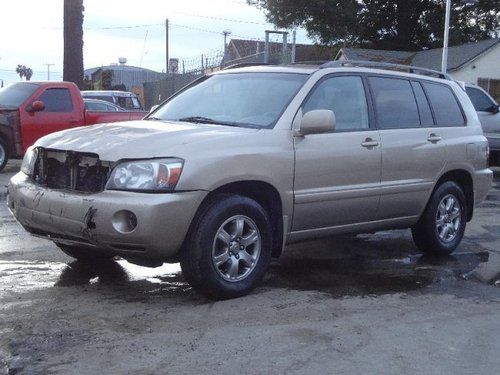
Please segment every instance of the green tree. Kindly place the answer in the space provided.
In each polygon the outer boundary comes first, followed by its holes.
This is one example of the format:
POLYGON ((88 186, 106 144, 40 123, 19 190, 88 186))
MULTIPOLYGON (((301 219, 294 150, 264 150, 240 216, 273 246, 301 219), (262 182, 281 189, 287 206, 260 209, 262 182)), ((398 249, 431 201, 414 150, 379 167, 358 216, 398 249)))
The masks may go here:
POLYGON ((114 75, 114 71, 110 69, 106 69, 101 71, 100 79, 96 82, 95 87, 95 89, 100 90, 112 90, 112 83, 114 75))
POLYGON ((83 10, 84 12, 83 0, 64 0, 64 58, 63 77, 64 81, 74 82, 79 88, 83 88, 84 69, 83 68, 83 10))
MULTIPOLYGON (((419 50, 441 46, 444 26, 445 0, 284 0, 247 0, 247 2, 264 10, 268 21, 282 28, 287 28, 301 26, 305 27, 311 37, 321 44, 395 50, 419 50)), ((476 6, 467 5, 460 0, 453 0, 450 33, 450 45, 481 40, 499 36, 500 24, 500 0, 480 0, 476 6)))

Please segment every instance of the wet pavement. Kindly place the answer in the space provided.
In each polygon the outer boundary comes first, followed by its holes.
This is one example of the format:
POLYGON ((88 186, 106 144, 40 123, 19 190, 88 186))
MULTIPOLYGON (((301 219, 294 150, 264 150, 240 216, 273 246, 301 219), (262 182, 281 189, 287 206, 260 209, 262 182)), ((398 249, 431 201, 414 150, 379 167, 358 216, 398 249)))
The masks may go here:
POLYGON ((6 208, 3 186, 19 165, 13 162, 0 177, 0 373, 102 373, 104 369, 110 373, 197 373, 201 370, 207 373, 402 373, 497 373, 500 366, 500 188, 500 175, 486 201, 479 206, 458 250, 449 257, 432 258, 420 255, 412 242, 410 232, 403 230, 321 240, 290 246, 282 258, 274 262, 262 285, 247 297, 228 301, 214 302, 197 295, 184 280, 177 264, 153 268, 138 267, 122 260, 110 261, 93 266, 70 259, 49 242, 29 236, 11 217, 6 208))

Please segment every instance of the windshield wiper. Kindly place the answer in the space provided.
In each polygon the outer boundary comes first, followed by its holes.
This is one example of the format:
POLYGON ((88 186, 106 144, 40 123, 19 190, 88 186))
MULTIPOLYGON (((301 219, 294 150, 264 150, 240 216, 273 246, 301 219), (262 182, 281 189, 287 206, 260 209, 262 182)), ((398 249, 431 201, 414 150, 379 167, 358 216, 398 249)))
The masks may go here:
POLYGON ((188 122, 195 123, 199 123, 214 124, 230 126, 239 126, 239 124, 234 122, 228 122, 216 120, 207 117, 199 116, 194 116, 190 117, 186 117, 178 119, 178 121, 188 122))
POLYGON ((145 120, 160 121, 163 120, 157 117, 149 117, 145 120))

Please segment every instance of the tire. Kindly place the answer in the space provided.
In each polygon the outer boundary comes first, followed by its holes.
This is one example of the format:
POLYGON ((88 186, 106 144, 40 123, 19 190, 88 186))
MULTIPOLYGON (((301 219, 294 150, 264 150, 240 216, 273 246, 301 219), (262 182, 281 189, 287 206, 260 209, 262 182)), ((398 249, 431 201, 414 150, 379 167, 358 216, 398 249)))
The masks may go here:
POLYGON ((1 138, 0 139, 0 172, 4 169, 8 161, 9 155, 7 145, 5 141, 1 138))
POLYGON ((449 255, 457 248, 463 237, 467 220, 467 206, 465 196, 462 189, 454 182, 448 181, 443 183, 434 191, 426 208, 418 223, 412 229, 412 235, 415 243, 419 250, 428 255, 449 255))
POLYGON ((180 255, 180 262, 184 277, 195 290, 211 298, 220 299, 236 298, 247 294, 261 281, 267 270, 271 259, 272 237, 272 228, 269 216, 260 204, 247 197, 231 194, 222 194, 216 196, 203 206, 190 228, 184 247, 180 255))
POLYGON ((95 251, 88 250, 87 248, 75 246, 64 245, 59 243, 55 243, 62 251, 62 252, 71 257, 78 260, 86 262, 96 262, 108 260, 112 259, 114 255, 106 253, 98 253, 95 251))
POLYGON ((490 155, 490 166, 500 166, 500 152, 492 152, 490 155))

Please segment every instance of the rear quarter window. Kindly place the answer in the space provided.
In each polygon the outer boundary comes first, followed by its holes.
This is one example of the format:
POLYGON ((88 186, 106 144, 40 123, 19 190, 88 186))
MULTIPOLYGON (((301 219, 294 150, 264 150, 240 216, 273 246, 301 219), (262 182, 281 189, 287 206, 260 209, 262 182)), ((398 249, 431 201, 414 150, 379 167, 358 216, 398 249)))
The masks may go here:
POLYGON ((451 88, 445 85, 435 83, 425 82, 423 85, 432 106, 437 126, 441 126, 445 127, 450 126, 462 126, 465 124, 465 120, 458 102, 451 88))

